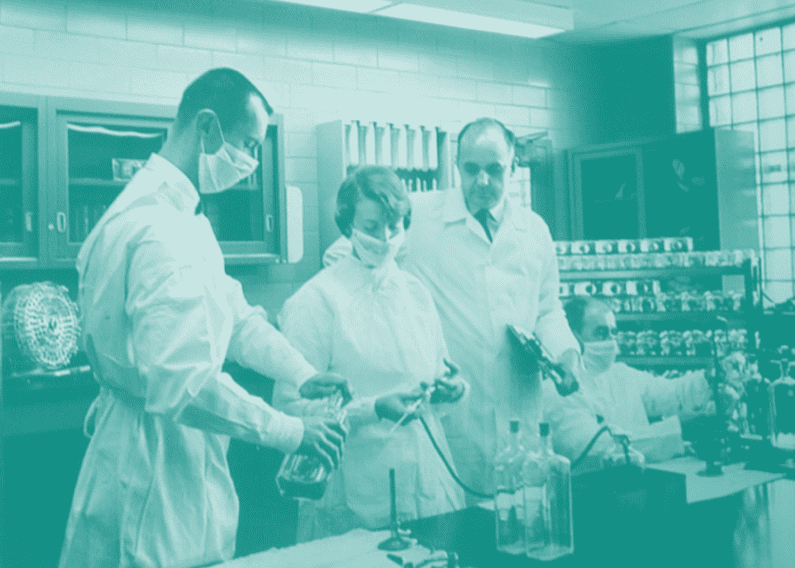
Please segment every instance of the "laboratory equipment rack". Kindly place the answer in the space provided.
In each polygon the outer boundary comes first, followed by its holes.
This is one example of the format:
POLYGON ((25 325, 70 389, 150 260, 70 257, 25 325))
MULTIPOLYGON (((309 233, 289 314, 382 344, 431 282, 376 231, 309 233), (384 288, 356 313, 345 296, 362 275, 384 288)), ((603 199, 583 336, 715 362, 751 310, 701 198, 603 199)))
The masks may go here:
MULTIPOLYGON (((712 289, 722 288, 724 292, 742 291, 744 296, 742 310, 738 312, 724 310, 712 311, 616 312, 616 320, 620 331, 631 329, 652 329, 660 331, 671 329, 700 329, 705 330, 728 329, 747 329, 748 350, 756 349, 756 336, 761 322, 762 310, 759 265, 758 258, 746 258, 741 265, 684 267, 679 266, 613 270, 566 270, 560 272, 560 282, 591 282, 637 280, 644 281, 653 280, 666 281, 687 278, 692 281, 716 283, 712 289)), ((714 356, 654 356, 621 355, 616 359, 633 367, 659 372, 668 369, 704 369, 714 365, 714 356)))

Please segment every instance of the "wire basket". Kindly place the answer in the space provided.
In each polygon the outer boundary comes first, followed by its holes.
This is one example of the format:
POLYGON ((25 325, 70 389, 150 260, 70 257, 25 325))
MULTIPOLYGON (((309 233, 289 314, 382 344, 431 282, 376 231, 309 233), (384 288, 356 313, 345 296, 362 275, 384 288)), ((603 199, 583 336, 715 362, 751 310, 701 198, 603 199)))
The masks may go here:
POLYGON ((44 370, 56 370, 67 366, 78 350, 78 339, 81 333, 77 305, 71 300, 65 287, 48 282, 42 282, 18 286, 12 290, 3 304, 3 336, 7 349, 7 354, 12 360, 20 357, 44 370))

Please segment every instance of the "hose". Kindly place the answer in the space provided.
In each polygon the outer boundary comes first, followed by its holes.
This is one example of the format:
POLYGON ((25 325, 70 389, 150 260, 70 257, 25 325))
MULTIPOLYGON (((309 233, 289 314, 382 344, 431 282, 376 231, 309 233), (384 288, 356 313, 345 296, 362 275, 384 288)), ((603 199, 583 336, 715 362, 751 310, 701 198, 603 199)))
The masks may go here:
POLYGON ((418 416, 434 448, 444 464, 447 470, 458 485, 466 492, 477 497, 485 499, 492 499, 495 497, 491 494, 487 494, 476 491, 465 485, 456 474, 439 447, 428 426, 423 416, 418 416))
MULTIPOLYGON (((571 467, 572 471, 587 455, 601 435, 606 432, 610 433, 612 436, 612 433, 607 425, 605 425, 594 435, 586 447, 577 459, 572 463, 571 467)), ((629 463, 629 459, 627 459, 627 463, 629 463)))

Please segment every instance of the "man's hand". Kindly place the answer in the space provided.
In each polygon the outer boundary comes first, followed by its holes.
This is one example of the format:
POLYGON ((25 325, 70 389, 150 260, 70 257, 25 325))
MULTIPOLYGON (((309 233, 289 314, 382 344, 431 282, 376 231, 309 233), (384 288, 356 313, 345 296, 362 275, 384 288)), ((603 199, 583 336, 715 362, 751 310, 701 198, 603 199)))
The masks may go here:
POLYGON ((324 398, 332 396, 336 391, 340 391, 343 397, 343 405, 347 404, 353 397, 353 392, 348 382, 348 380, 334 373, 319 373, 303 383, 299 389, 299 393, 303 398, 312 399, 324 398))
POLYGON ((312 416, 302 418, 304 426, 304 436, 296 453, 318 458, 331 470, 338 466, 341 460, 343 451, 343 445, 347 432, 344 427, 335 420, 327 417, 312 416))
MULTIPOLYGON (((412 404, 422 397, 424 393, 415 391, 410 393, 397 393, 380 397, 375 401, 375 409, 377 416, 381 419, 386 419, 394 422, 398 422, 412 404)), ((416 411, 408 415, 401 424, 405 425, 419 416, 416 411)))
POLYGON ((563 381, 563 385, 555 385, 560 395, 565 396, 577 391, 579 387, 579 383, 578 379, 579 375, 580 357, 579 352, 574 349, 568 349, 561 354, 557 362, 564 372, 563 381))

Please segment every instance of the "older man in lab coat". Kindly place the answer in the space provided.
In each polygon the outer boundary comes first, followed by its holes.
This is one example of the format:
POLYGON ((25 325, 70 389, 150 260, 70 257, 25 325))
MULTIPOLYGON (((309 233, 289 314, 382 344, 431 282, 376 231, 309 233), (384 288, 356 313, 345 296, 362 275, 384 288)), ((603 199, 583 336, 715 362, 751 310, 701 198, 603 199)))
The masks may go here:
POLYGON ((344 431, 326 418, 295 419, 274 410, 259 398, 249 394, 220 369, 227 357, 278 381, 293 381, 305 397, 317 397, 341 387, 349 397, 344 379, 319 373, 268 323, 265 312, 246 303, 240 284, 225 274, 223 257, 207 218, 200 212, 201 194, 225 190, 252 173, 258 165, 251 150, 263 142, 272 109, 259 91, 242 74, 230 69, 214 69, 201 76, 185 90, 169 140, 124 189, 86 240, 78 256, 84 346, 101 389, 86 418, 86 433, 92 436, 78 479, 60 561, 61 568, 122 567, 188 567, 210 565, 233 558, 239 507, 226 459, 230 436, 259 445, 318 456, 331 467, 339 462, 344 431))
MULTIPOLYGON (((580 390, 567 398, 551 396, 545 397, 545 416, 551 427, 555 451, 575 461, 604 424, 629 436, 633 447, 650 462, 659 462, 684 452, 680 415, 696 415, 706 410, 712 392, 703 371, 688 372, 681 377, 670 379, 632 368, 615 360, 618 350, 615 338, 616 320, 612 310, 601 300, 589 297, 577 297, 567 303, 565 309, 571 326, 582 345, 584 370, 580 375, 580 390), (652 423, 649 418, 662 418, 652 423)), ((600 458, 614 446, 612 439, 606 434, 600 437, 582 462, 583 470, 598 467, 600 458)))
MULTIPOLYGON (((567 380, 572 383, 579 360, 578 345, 567 324, 559 298, 557 258, 548 227, 538 215, 526 208, 512 207, 504 191, 515 167, 513 134, 498 120, 483 118, 466 125, 459 135, 457 164, 462 187, 412 195, 412 223, 397 262, 416 277, 429 289, 439 312, 450 355, 471 387, 471 397, 443 420, 452 454, 463 482, 480 493, 493 493, 492 466, 501 436, 507 436, 509 418, 520 417, 526 431, 536 435, 542 412, 540 376, 521 372, 513 362, 506 326, 513 324, 535 334, 568 372, 567 380)), ((342 237, 330 247, 323 260, 328 264, 350 252, 350 242, 342 237)))

